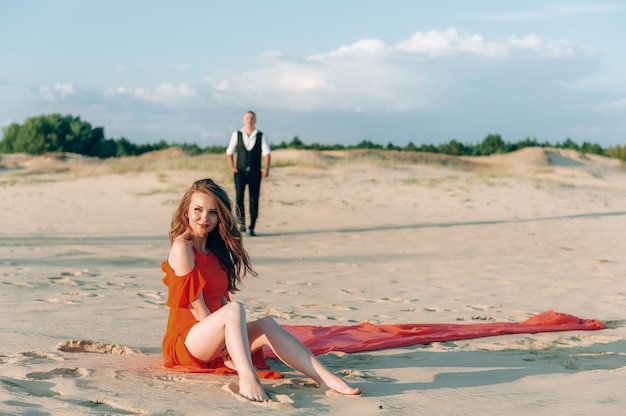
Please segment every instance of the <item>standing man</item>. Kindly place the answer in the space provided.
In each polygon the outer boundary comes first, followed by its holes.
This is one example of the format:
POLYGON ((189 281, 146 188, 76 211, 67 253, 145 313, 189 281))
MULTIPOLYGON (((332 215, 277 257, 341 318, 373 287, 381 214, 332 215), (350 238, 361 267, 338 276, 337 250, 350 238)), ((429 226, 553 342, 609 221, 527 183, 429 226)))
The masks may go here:
POLYGON ((250 221, 249 232, 251 236, 255 236, 255 227, 258 214, 261 179, 268 177, 270 168, 271 150, 264 134, 256 129, 256 114, 252 111, 247 111, 243 117, 243 128, 233 133, 226 151, 229 164, 234 176, 236 192, 236 200, 243 232, 246 232, 245 221, 244 196, 246 185, 249 189, 249 199, 250 221), (236 165, 234 159, 233 154, 237 154, 236 165), (261 165, 264 158, 264 167, 261 165))

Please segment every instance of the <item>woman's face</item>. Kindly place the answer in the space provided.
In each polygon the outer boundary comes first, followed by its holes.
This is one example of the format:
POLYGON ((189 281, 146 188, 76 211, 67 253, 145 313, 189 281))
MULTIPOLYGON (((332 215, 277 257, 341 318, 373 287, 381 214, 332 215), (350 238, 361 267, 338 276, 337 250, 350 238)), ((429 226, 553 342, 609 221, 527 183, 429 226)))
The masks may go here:
POLYGON ((194 236, 203 236, 207 235, 217 227, 219 221, 218 218, 218 211, 215 199, 210 195, 200 192, 195 192, 191 197, 190 205, 187 214, 189 222, 189 226, 194 236))

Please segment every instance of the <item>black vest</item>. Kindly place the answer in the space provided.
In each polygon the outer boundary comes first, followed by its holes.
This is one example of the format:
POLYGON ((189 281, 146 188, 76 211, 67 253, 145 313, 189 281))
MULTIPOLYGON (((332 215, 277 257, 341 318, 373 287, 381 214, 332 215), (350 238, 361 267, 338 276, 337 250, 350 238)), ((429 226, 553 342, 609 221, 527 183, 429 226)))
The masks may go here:
POLYGON ((254 172, 260 172, 261 166, 262 144, 262 132, 257 131, 255 144, 252 150, 247 150, 243 142, 243 135, 241 131, 238 131, 238 140, 236 149, 237 157, 237 168, 239 171, 254 172))

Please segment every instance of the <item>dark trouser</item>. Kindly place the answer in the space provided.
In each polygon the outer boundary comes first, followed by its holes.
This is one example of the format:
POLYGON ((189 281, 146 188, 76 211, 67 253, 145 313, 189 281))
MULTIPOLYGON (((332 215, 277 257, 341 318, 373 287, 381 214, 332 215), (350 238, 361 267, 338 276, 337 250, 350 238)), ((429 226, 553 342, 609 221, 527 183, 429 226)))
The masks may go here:
POLYGON ((249 189, 250 209, 250 229, 254 229, 258 215, 258 211, 261 180, 261 171, 252 172, 240 171, 234 174, 234 179, 236 191, 236 201, 239 212, 241 224, 245 226, 245 216, 244 197, 246 185, 249 189))

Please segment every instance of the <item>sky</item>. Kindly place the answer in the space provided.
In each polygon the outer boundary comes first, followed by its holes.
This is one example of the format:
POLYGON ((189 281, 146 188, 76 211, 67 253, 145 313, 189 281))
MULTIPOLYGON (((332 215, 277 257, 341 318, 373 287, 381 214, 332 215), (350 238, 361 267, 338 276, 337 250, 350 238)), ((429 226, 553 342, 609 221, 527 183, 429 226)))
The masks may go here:
POLYGON ((475 145, 493 133, 510 142, 531 138, 555 144, 570 139, 580 144, 586 141, 607 147, 626 144, 626 10, 626 2, 614 0, 445 1, 383 0, 150 1, 0 0, 0 123, 2 127, 44 114, 72 115, 104 129, 106 138, 125 138, 135 143, 195 143, 202 147, 227 144, 231 132, 242 127, 242 114, 249 109, 257 113, 257 126, 273 144, 290 141, 296 136, 305 143, 353 145, 365 140, 383 144, 440 144, 453 140, 475 145))

